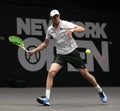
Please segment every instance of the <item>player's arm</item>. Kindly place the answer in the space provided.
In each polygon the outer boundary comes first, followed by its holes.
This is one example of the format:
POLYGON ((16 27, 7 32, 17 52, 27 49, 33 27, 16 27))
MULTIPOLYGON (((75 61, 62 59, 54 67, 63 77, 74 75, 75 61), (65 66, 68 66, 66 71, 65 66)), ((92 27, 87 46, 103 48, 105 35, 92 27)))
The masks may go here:
POLYGON ((84 32, 85 30, 85 28, 81 26, 78 25, 76 26, 72 29, 70 30, 73 32, 84 32))
POLYGON ((44 42, 43 42, 35 48, 29 51, 28 50, 28 54, 32 55, 33 54, 38 51, 40 51, 48 46, 49 42, 49 39, 45 39, 44 42))
POLYGON ((66 34, 67 36, 71 36, 73 32, 84 32, 85 30, 85 28, 81 26, 78 25, 76 26, 75 27, 68 30, 67 30, 66 34))

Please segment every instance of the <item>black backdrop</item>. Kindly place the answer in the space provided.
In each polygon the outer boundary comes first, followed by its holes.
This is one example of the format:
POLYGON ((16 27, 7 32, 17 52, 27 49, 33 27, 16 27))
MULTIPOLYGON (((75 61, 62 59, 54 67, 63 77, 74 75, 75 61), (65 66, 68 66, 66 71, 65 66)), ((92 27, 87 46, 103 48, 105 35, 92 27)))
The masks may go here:
MULTIPOLYGON (((49 13, 51 9, 52 8, 38 7, 25 6, 9 5, 3 5, 3 3, 0 7, 0 13, 2 14, 0 18, 0 67, 1 65, 0 72, 0 83, 2 87, 6 86, 17 87, 17 85, 24 85, 29 87, 44 86, 45 86, 45 84, 47 73, 49 66, 47 66, 48 62, 52 62, 48 59, 51 59, 53 55, 51 55, 51 53, 48 48, 45 55, 48 61, 41 61, 45 64, 40 63, 38 59, 39 64, 28 64, 25 58, 25 54, 22 50, 8 42, 8 37, 11 35, 17 35, 23 38, 23 39, 27 39, 26 41, 27 47, 34 45, 38 45, 38 41, 43 41, 45 36, 45 28, 46 30, 45 24, 49 25, 49 13), (33 22, 31 22, 32 20, 36 22, 36 18, 40 23, 42 28, 37 27, 41 29, 42 33, 41 35, 40 35, 33 33, 31 27, 33 22), (27 24, 27 19, 28 21, 30 26, 26 27, 26 29, 23 29, 18 31, 18 24, 19 26, 23 22, 27 24), (32 41, 28 41, 30 37, 38 39, 37 43, 34 40, 32 45, 32 41), (17 24, 17 18, 19 18, 22 22, 17 24), (39 65, 40 64, 44 65, 42 67, 41 65, 39 69, 39 65), (45 22, 41 22, 43 19, 45 22), (3 14, 3 10, 4 8, 4 12, 3 14)), ((75 39, 80 43, 82 42, 80 41, 92 41, 96 46, 99 51, 102 51, 101 46, 101 42, 106 42, 108 45, 108 57, 109 65, 107 66, 103 63, 101 63, 107 60, 104 60, 100 63, 103 64, 110 69, 106 71, 102 69, 95 58, 93 57, 94 62, 93 66, 95 70, 90 70, 90 71, 96 78, 99 83, 104 86, 118 86, 120 85, 119 76, 119 68, 118 70, 119 62, 119 41, 118 43, 119 35, 119 26, 120 14, 118 13, 97 12, 91 11, 93 12, 87 11, 82 11, 78 9, 60 9, 61 17, 61 19, 64 19, 70 21, 79 21, 87 27, 86 24, 90 23, 97 26, 97 25, 96 24, 103 26, 100 24, 107 24, 104 30, 108 38, 104 39, 101 34, 99 38, 95 38, 91 36, 87 37, 87 35, 83 35, 83 37, 77 37, 74 35, 75 39)), ((87 80, 86 80, 80 75, 78 71, 71 71, 66 68, 64 69, 59 71, 55 78, 54 86, 90 86, 90 85, 87 80)), ((53 45, 51 45, 52 49, 53 51, 53 45)), ((95 27, 96 29, 97 31, 97 27, 95 27)))

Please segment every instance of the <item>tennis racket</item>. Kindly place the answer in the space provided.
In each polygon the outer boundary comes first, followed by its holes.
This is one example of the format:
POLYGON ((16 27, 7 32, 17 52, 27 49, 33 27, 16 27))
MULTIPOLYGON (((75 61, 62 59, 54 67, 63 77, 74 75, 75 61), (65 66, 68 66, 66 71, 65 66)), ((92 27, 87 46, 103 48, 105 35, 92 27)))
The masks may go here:
POLYGON ((8 38, 10 42, 20 47, 27 52, 29 51, 26 49, 23 41, 22 38, 21 38, 17 36, 9 36, 9 38, 8 38))

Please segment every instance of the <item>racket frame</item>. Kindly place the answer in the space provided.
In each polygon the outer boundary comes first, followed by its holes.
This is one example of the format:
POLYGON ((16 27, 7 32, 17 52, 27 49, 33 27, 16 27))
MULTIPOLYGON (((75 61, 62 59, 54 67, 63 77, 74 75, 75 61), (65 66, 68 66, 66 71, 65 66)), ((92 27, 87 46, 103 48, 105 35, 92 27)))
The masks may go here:
POLYGON ((9 36, 9 41, 14 44, 20 47, 27 52, 29 51, 26 49, 23 41, 20 37, 16 36, 9 36), (14 42, 11 40, 10 39, 11 37, 20 39, 21 41, 21 43, 16 42, 18 41, 14 42))

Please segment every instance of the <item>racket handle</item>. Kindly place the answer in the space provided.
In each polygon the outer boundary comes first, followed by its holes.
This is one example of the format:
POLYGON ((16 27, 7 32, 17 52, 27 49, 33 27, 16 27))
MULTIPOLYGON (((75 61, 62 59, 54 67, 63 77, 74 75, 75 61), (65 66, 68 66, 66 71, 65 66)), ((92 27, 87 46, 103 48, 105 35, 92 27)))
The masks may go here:
POLYGON ((29 51, 27 49, 23 49, 27 52, 29 51))
POLYGON ((21 48, 27 52, 29 51, 25 48, 25 47, 20 45, 21 48))

